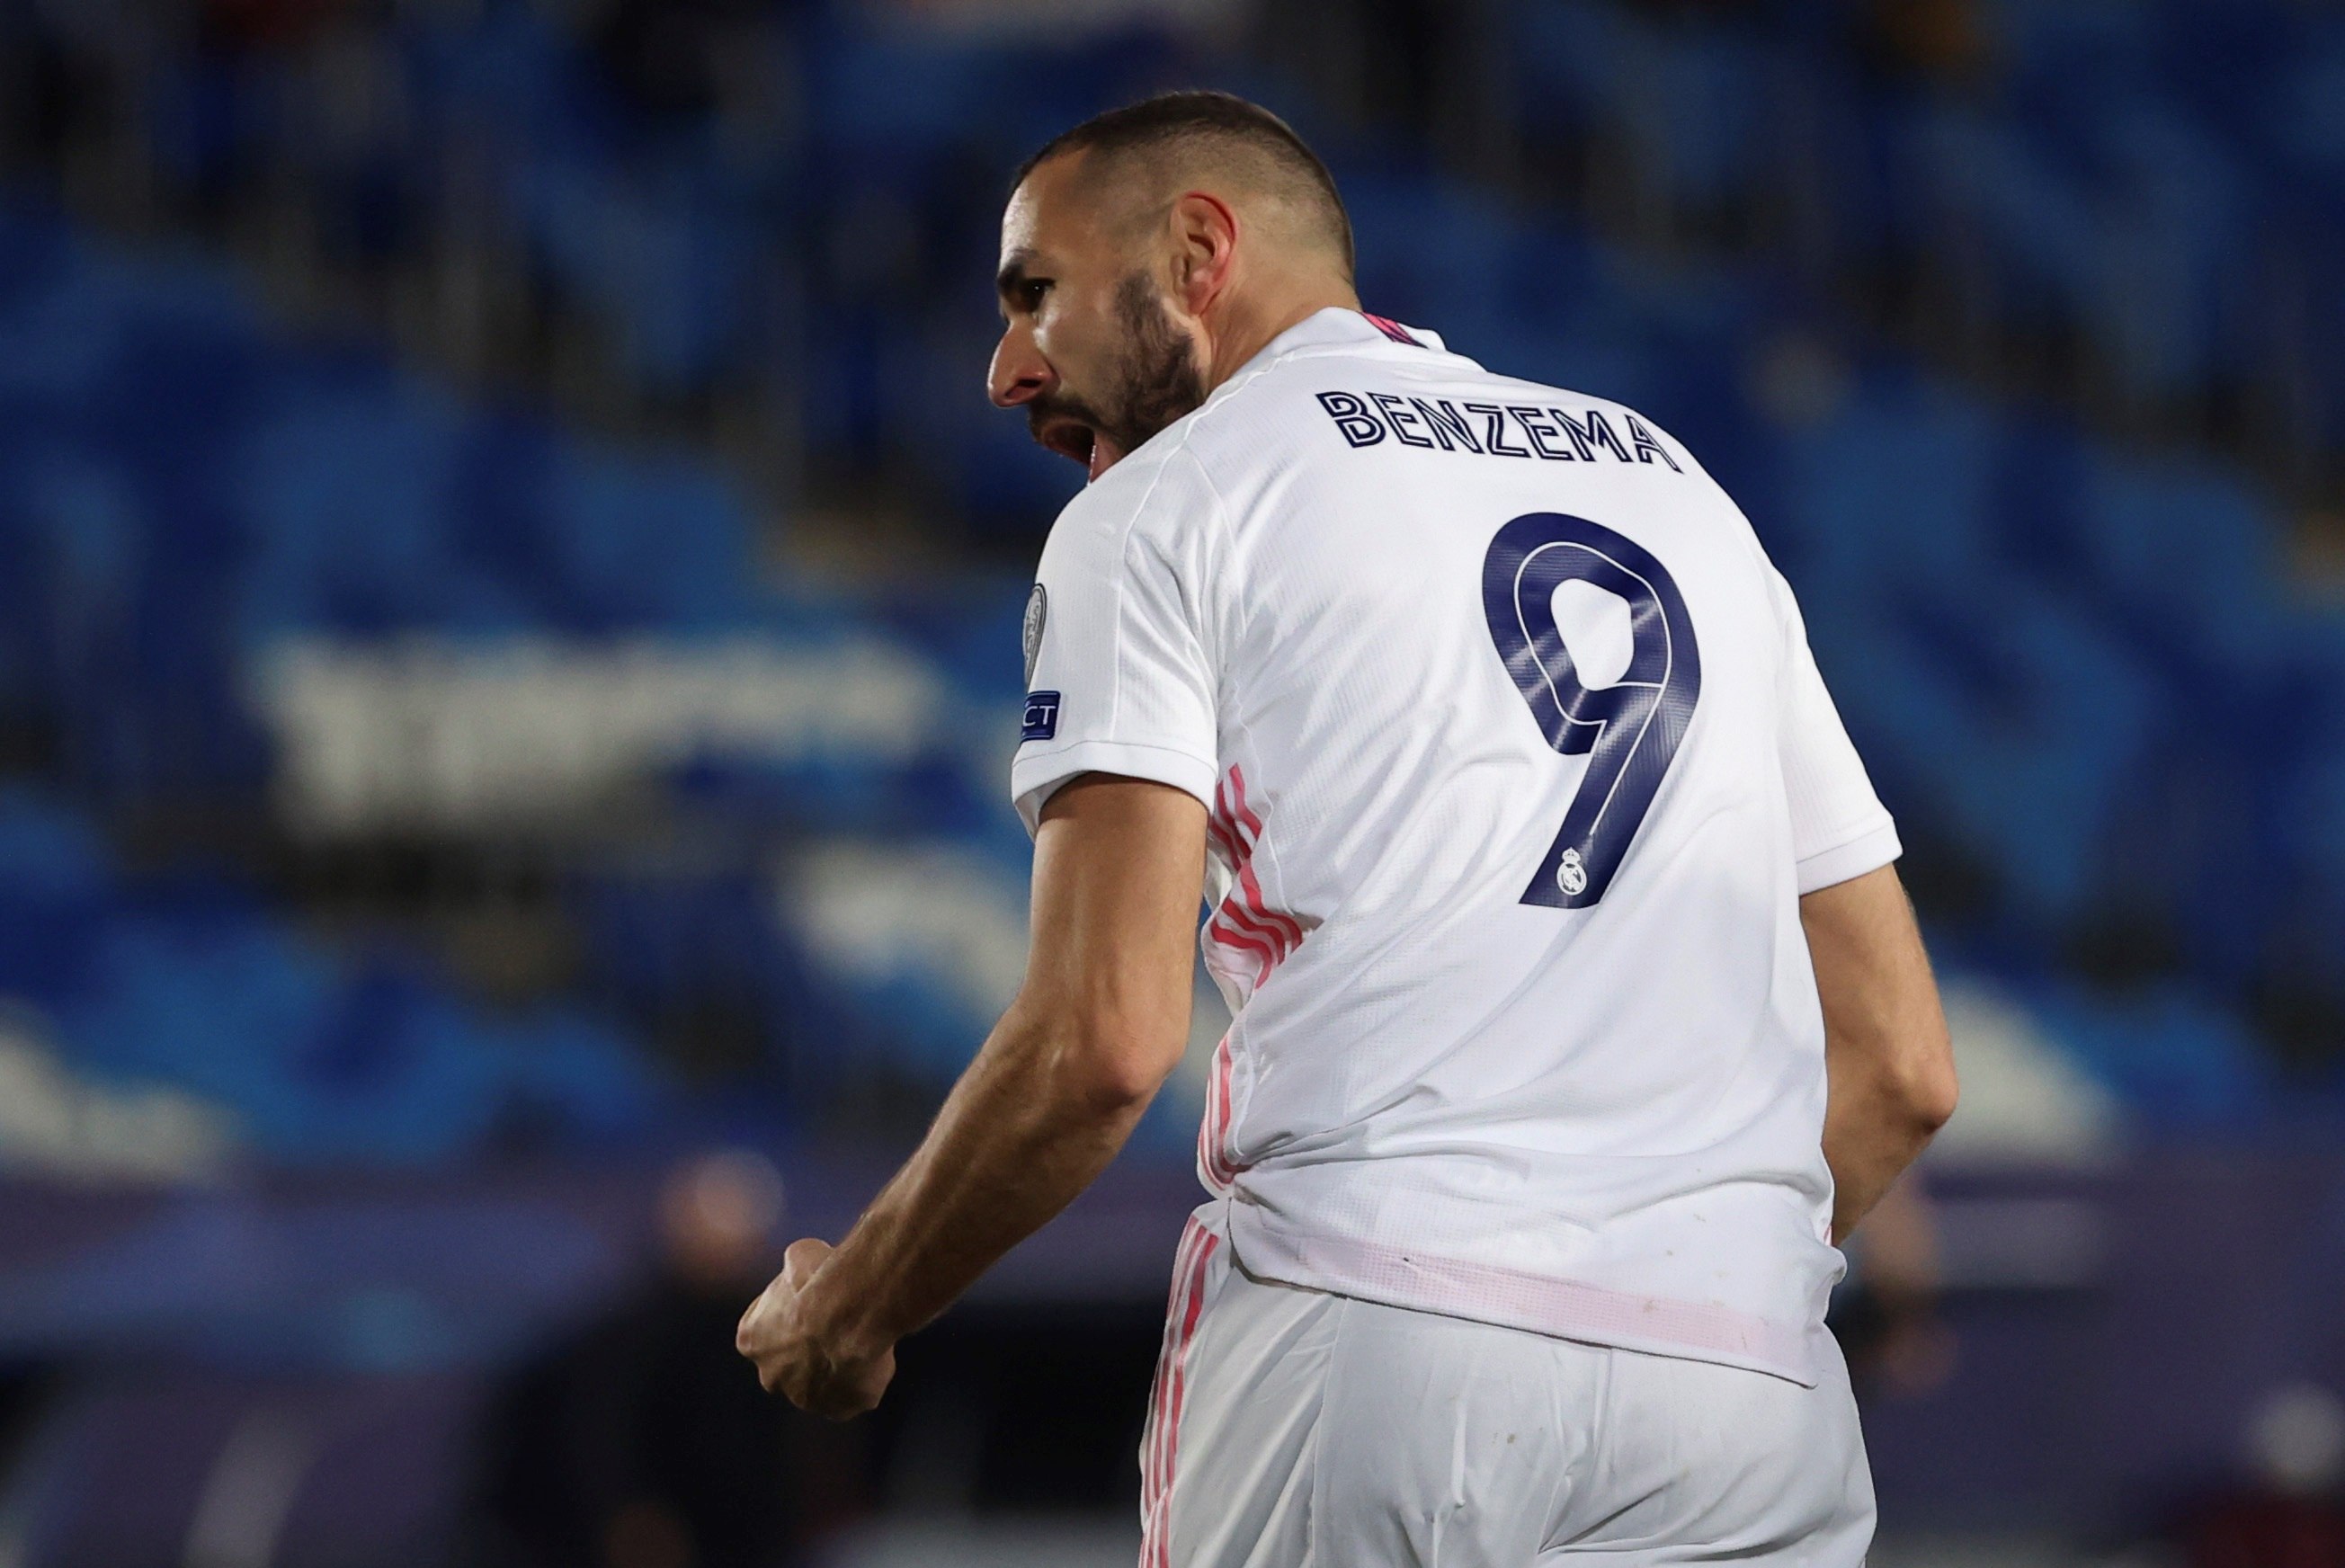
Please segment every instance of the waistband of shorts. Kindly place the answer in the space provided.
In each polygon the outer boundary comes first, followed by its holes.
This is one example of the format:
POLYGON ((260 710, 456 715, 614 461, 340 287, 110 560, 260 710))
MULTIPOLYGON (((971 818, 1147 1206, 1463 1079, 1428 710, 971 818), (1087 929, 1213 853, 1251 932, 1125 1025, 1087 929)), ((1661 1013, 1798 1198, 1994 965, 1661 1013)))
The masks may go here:
POLYGON ((1215 1226, 1228 1236, 1234 1259, 1257 1277, 1382 1303, 1612 1347, 1738 1367, 1813 1388, 1822 1378, 1820 1337, 1827 1332, 1820 1323, 1790 1324, 1714 1305, 1639 1294, 1507 1267, 1449 1258, 1422 1249, 1297 1230, 1253 1204, 1230 1198, 1220 1202, 1215 1226))

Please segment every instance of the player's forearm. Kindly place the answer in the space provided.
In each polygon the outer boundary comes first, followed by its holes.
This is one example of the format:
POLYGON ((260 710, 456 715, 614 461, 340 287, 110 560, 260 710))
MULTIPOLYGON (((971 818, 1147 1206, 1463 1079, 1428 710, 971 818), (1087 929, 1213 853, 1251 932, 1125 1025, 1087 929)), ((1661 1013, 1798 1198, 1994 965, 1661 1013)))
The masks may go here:
POLYGON ((1114 1158, 1155 1093, 1162 1077, 1112 1071, 1111 1057, 1054 1019, 1027 1016, 1016 1007, 999 1025, 949 1097, 920 1148, 876 1199, 810 1288, 810 1305, 848 1342, 889 1343, 936 1318, 1006 1252, 1063 1209, 1114 1158))
POLYGON ((1844 1051, 1827 1055, 1831 1093, 1822 1146, 1835 1182, 1832 1238, 1836 1245, 1844 1239, 1915 1159, 1951 1111, 1927 1087, 1900 1081, 1895 1075, 1882 1072, 1875 1058, 1844 1051))
POLYGON ((1824 1025, 1829 1098, 1822 1146, 1836 1185, 1832 1228, 1834 1242, 1844 1239, 1953 1114, 1957 1091, 1954 1060, 1944 1014, 1917 924, 1893 867, 1884 867, 1802 897, 1801 915, 1814 969, 1824 1025))

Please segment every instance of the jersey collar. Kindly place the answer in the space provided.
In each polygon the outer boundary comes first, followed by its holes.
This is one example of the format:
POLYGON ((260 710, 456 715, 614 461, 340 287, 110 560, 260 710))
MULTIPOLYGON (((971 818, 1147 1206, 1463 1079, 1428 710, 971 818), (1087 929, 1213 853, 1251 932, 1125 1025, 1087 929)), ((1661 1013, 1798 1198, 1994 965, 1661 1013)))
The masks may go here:
POLYGON ((1444 341, 1434 332, 1348 309, 1329 307, 1314 313, 1270 341, 1254 362, 1263 365, 1301 350, 1361 347, 1407 348, 1446 353, 1444 341))
POLYGON ((1284 358, 1385 351, 1398 355, 1448 352, 1438 334, 1345 308, 1330 307, 1319 310, 1280 334, 1213 390, 1205 406, 1210 408, 1233 394, 1235 389, 1284 358))

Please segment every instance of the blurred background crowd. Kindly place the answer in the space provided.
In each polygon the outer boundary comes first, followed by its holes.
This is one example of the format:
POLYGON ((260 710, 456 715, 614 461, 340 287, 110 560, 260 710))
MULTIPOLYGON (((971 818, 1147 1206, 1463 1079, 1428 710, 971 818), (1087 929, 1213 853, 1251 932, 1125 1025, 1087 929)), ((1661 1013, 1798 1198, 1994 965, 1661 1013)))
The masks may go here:
MULTIPOLYGON (((0 0, 0 1568, 438 1563, 498 1568, 1120 1562, 1137 1542, 1135 1450, 1203 1082, 1179 1077, 1104 1184, 906 1354, 887 1408, 848 1429, 806 1423, 763 1400, 730 1348, 731 1322, 791 1236, 837 1233, 920 1128, 1020 973, 1027 844, 1005 801, 1020 701, 1018 622, 1039 541, 1081 477, 982 399, 1003 181, 1031 147, 1091 112, 1165 86, 1223 86, 1284 113, 1329 158, 1355 213, 1364 301, 1497 369, 1624 400, 1668 427, 1729 487, 1800 592, 1820 662, 1909 845, 1903 865, 1944 973, 1965 1104, 1870 1249, 1839 1317, 1863 1384, 1885 1522, 1883 1564, 2345 1564, 2345 10, 2294 0, 0 0)), ((1220 1019, 1201 991, 1198 1064, 1220 1019)))

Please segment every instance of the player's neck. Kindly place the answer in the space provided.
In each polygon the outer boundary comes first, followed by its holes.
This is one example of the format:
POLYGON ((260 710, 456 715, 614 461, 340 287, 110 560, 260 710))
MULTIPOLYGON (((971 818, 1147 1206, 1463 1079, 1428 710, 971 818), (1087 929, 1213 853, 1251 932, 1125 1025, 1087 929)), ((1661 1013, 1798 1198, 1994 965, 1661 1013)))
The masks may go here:
POLYGON ((1278 337, 1325 309, 1359 309, 1357 296, 1348 286, 1332 282, 1299 286, 1264 297, 1230 298, 1224 303, 1218 320, 1209 313, 1206 322, 1210 350, 1205 379, 1208 393, 1227 380, 1278 337))

